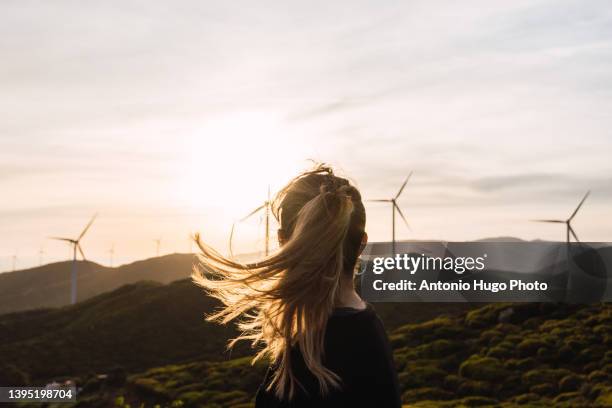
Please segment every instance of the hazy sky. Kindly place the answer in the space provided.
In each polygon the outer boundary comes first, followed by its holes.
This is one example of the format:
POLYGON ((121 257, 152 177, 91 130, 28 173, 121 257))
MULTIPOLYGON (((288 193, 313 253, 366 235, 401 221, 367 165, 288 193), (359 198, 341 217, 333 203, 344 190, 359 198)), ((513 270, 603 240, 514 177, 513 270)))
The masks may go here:
MULTIPOLYGON (((411 169, 415 173, 400 202, 413 231, 398 224, 398 238, 433 238, 460 240, 507 235, 525 238, 563 239, 563 226, 528 223, 530 217, 566 218, 589 187, 594 192, 575 221, 575 230, 584 241, 612 240, 612 10, 607 1, 312 1, 308 2, 116 1, 93 2, 16 0, 0 2, 0 232, 0 271, 11 269, 11 255, 18 253, 18 268, 38 264, 38 251, 43 245, 45 262, 68 258, 67 246, 45 239, 50 235, 75 236, 95 211, 101 214, 82 245, 90 259, 108 264, 108 249, 115 243, 117 263, 155 255, 154 238, 162 237, 161 253, 189 251, 188 232, 200 230, 208 241, 225 252, 230 225, 264 200, 268 184, 277 189, 311 158, 331 162, 356 181, 366 198, 391 197, 411 169)), ((387 205, 368 205, 368 229, 373 240, 390 238, 390 214, 387 205)), ((258 218, 238 226, 238 252, 261 248, 263 231, 258 218)))

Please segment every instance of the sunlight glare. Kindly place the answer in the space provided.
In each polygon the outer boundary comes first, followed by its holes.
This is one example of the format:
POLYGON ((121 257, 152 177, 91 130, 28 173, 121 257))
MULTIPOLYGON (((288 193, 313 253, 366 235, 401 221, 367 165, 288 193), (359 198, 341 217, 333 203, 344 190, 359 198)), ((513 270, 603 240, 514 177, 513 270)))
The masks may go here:
POLYGON ((251 111, 216 116, 207 121, 189 137, 185 147, 182 177, 179 183, 179 198, 184 206, 195 209, 211 208, 220 209, 227 215, 235 219, 240 218, 264 202, 266 198, 268 185, 273 193, 283 186, 293 174, 307 166, 299 138, 291 137, 283 121, 279 116, 269 112, 251 111))

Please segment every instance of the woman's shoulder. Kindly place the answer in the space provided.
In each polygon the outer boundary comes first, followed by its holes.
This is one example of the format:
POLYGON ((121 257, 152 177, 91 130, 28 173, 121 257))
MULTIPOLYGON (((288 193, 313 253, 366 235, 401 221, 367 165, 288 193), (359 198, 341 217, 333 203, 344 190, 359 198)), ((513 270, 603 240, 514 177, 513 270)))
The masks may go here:
POLYGON ((342 307, 342 306, 334 308, 330 318, 342 318, 347 317, 361 319, 366 319, 379 318, 373 306, 369 303, 365 302, 365 307, 360 308, 348 307, 342 307))
POLYGON ((341 307, 335 308, 328 322, 328 330, 337 331, 333 329, 344 331, 346 334, 358 331, 363 335, 367 334, 367 333, 378 334, 384 333, 384 328, 381 320, 377 314, 372 304, 366 303, 366 308, 360 309, 341 307))

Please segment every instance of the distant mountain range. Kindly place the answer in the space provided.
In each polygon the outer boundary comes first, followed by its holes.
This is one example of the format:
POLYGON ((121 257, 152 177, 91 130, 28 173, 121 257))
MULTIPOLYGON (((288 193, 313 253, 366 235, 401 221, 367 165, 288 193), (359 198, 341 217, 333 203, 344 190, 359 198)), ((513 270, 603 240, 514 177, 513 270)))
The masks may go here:
MULTIPOLYGON (((172 254, 140 261, 113 268, 106 267, 89 261, 78 261, 78 302, 84 301, 102 293, 114 290, 124 285, 146 280, 165 284, 178 280, 188 278, 191 273, 195 258, 195 254, 172 254)), ((0 273, 0 315, 5 313, 43 308, 64 306, 70 304, 70 278, 72 261, 64 261, 13 272, 0 273)), ((513 237, 494 237, 477 240, 473 242, 527 242, 513 237)), ((261 254, 252 253, 236 256, 241 261, 251 261, 261 254)), ((379 251, 386 251, 385 247, 391 243, 373 243, 379 251)), ((543 245, 560 244, 536 240, 531 242, 543 245)), ((406 240, 397 242, 416 242, 420 241, 406 240)))
MULTIPOLYGON (((28 310, 40 308, 64 306, 70 303, 70 278, 72 261, 66 261, 49 264, 29 269, 0 274, 0 314, 17 311, 28 310)), ((116 289, 124 285, 144 280, 165 283, 187 278, 191 272, 194 259, 194 254, 174 254, 140 261, 114 268, 107 267, 88 261, 78 261, 78 302, 82 301, 102 293, 116 289)))

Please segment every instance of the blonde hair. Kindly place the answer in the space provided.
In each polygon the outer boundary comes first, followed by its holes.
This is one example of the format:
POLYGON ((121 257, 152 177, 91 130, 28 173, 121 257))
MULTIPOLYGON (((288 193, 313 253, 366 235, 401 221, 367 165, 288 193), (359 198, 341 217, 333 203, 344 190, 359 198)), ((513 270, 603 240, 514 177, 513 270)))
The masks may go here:
POLYGON ((309 370, 317 379, 321 394, 326 395, 332 387, 340 387, 340 377, 324 366, 324 341, 326 324, 334 308, 342 274, 353 274, 365 229, 365 211, 360 194, 346 179, 335 176, 331 168, 319 164, 313 170, 303 173, 295 178, 277 194, 272 203, 272 211, 280 225, 279 236, 284 237, 278 250, 259 262, 244 264, 227 259, 201 241, 198 234, 195 238, 201 251, 199 257, 200 265, 194 269, 193 281, 223 303, 224 307, 206 318, 224 324, 239 318, 238 326, 242 333, 228 343, 231 348, 238 340, 251 340, 253 347, 261 347, 252 362, 267 356, 276 367, 268 387, 281 399, 292 399, 299 384, 292 370, 291 347, 298 347, 309 370))

